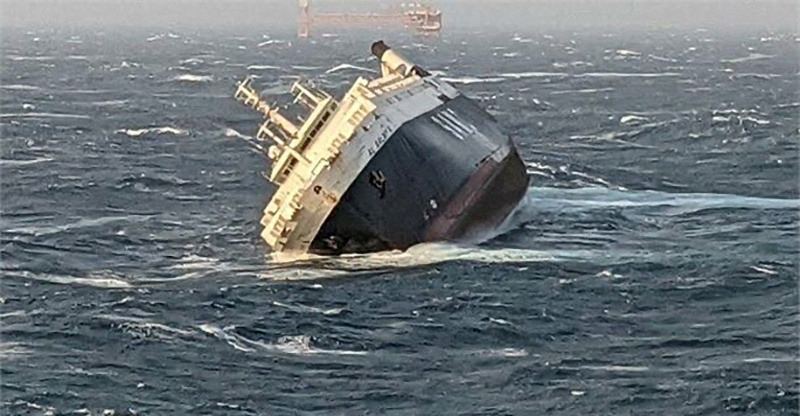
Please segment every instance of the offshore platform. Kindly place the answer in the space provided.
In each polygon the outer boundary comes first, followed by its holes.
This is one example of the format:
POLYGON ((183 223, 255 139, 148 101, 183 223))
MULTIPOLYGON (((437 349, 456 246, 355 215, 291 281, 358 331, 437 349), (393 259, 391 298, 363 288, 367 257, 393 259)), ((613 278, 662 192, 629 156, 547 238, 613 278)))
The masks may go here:
POLYGON ((411 3, 405 3, 386 11, 379 13, 336 13, 328 12, 322 13, 312 11, 311 0, 299 0, 300 12, 298 24, 298 38, 307 38, 311 35, 312 27, 381 27, 385 28, 393 26, 404 27, 414 35, 427 36, 439 36, 442 26, 442 15, 441 11, 427 4, 417 2, 411 3))

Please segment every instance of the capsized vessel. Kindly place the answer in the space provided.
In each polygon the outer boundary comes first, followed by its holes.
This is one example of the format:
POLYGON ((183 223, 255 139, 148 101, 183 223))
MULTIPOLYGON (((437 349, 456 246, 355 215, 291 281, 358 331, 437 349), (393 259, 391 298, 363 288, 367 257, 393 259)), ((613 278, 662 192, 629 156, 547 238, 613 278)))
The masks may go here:
POLYGON ((307 109, 307 115, 300 125, 296 125, 260 97, 249 78, 239 83, 234 97, 263 114, 266 118, 255 137, 258 142, 272 141, 266 153, 272 164, 269 180, 277 185, 278 189, 264 211, 262 237, 272 250, 332 254, 404 249, 421 242, 472 240, 496 228, 515 208, 529 187, 526 169, 511 139, 502 133, 493 117, 446 82, 407 60, 380 40, 372 45, 372 53, 380 60, 381 76, 375 79, 358 78, 341 100, 298 80, 291 88, 295 101, 307 109))

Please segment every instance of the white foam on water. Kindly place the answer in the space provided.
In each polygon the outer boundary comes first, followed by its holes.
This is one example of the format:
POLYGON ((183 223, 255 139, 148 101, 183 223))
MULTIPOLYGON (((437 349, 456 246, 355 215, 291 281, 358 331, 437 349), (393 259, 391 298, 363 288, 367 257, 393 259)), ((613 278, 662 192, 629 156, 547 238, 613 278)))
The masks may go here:
POLYGON ((60 225, 50 226, 36 226, 12 228, 3 231, 9 233, 26 234, 36 236, 42 236, 55 234, 68 231, 103 226, 109 224, 121 222, 142 222, 154 217, 151 215, 129 215, 125 216, 110 216, 94 218, 81 218, 73 222, 60 225))
POLYGON ((199 327, 200 330, 206 333, 224 341, 237 350, 244 352, 254 352, 255 349, 241 342, 238 335, 227 333, 235 327, 231 327, 221 328, 212 324, 201 324, 199 327))
POLYGON ((89 115, 57 113, 29 112, 27 113, 8 113, 0 114, 0 118, 47 118, 80 119, 91 119, 89 115))
POLYGON ((273 301, 272 305, 285 308, 295 312, 304 313, 315 313, 329 316, 340 315, 344 310, 340 308, 322 309, 306 305, 299 304, 295 305, 286 304, 278 301, 273 301))
POLYGON ((51 61, 57 59, 52 56, 30 56, 10 55, 6 55, 6 58, 12 61, 51 61))
POLYGON ((21 343, 13 342, 0 342, 0 361, 8 361, 24 357, 29 356, 33 353, 33 349, 26 345, 21 343))
POLYGON ((49 162, 55 160, 52 158, 46 157, 37 158, 26 160, 18 160, 0 159, 0 167, 16 167, 33 165, 41 163, 49 162))
POLYGON ((156 127, 136 129, 121 129, 115 130, 115 133, 127 135, 131 137, 137 137, 149 134, 161 134, 159 135, 169 134, 179 136, 185 136, 189 134, 188 130, 173 127, 169 126, 163 127, 156 127))
POLYGON ((186 74, 182 74, 173 78, 174 81, 185 82, 199 83, 210 82, 214 79, 212 75, 206 75, 186 74))
POLYGON ((758 60, 763 60, 770 59, 775 57, 775 55, 769 55, 758 53, 752 53, 748 55, 749 56, 730 59, 723 59, 719 62, 726 63, 739 63, 758 60))
POLYGON ((617 372, 629 372, 634 373, 651 371, 651 368, 644 366, 632 366, 612 365, 608 365, 596 366, 586 365, 588 366, 570 367, 559 367, 565 369, 589 370, 594 371, 617 372))
POLYGON ((550 93, 551 95, 574 94, 586 94, 602 92, 611 92, 616 90, 611 87, 606 88, 592 88, 572 90, 567 90, 553 91, 550 93))
POLYGON ((617 55, 624 57, 638 57, 642 55, 641 53, 630 50, 623 49, 619 49, 615 51, 617 55))
POLYGON ((672 63, 676 63, 679 62, 678 60, 671 58, 664 57, 656 55, 648 55, 648 58, 657 61, 672 63))
POLYGON ((781 363, 796 363, 800 362, 800 358, 794 357, 753 357, 749 358, 745 358, 741 362, 750 363, 772 362, 781 363))
POLYGON ((129 282, 113 277, 103 277, 101 274, 96 277, 80 277, 64 275, 44 274, 35 274, 28 271, 15 272, 15 274, 27 279, 51 283, 70 285, 80 285, 108 289, 125 289, 133 287, 129 282))
POLYGON ((235 138, 248 139, 252 138, 250 136, 243 134, 236 130, 232 128, 225 128, 222 133, 224 137, 231 138, 235 138))
POLYGON ((530 354, 524 349, 510 348, 503 348, 501 349, 495 349, 481 350, 471 351, 467 354, 471 355, 483 357, 498 357, 513 358, 526 357, 530 354))
POLYGON ((322 69, 320 68, 322 67, 314 66, 294 65, 290 67, 295 70, 304 71, 314 71, 322 69))
POLYGON ((211 258, 191 254, 177 260, 178 263, 167 267, 167 269, 191 270, 198 269, 206 269, 215 267, 219 263, 219 259, 211 258))
POLYGON ((551 72, 531 71, 528 72, 524 72, 504 73, 499 74, 500 77, 511 79, 523 79, 527 78, 548 77, 563 77, 569 74, 558 72, 551 72))
POLYGON ((278 339, 275 343, 268 343, 251 339, 235 333, 235 326, 229 326, 221 328, 213 324, 203 324, 199 326, 200 330, 206 333, 224 341, 237 350, 251 353, 260 351, 281 353, 295 355, 337 355, 360 356, 367 355, 367 351, 334 350, 320 349, 311 345, 311 338, 305 335, 283 336, 278 339))
POLYGON ((115 314, 102 314, 95 317, 112 322, 115 326, 124 332, 136 338, 155 338, 165 340, 171 340, 180 337, 191 337, 196 335, 196 332, 173 327, 143 318, 138 317, 114 315, 115 314))
POLYGON ((490 83, 494 83, 503 82, 507 80, 506 78, 502 77, 481 77, 483 78, 466 76, 464 77, 443 77, 439 78, 443 81, 448 82, 455 84, 463 84, 467 85, 471 84, 490 83))
MULTIPOLYGON (((299 277, 315 279, 351 276, 376 270, 391 268, 408 268, 454 261, 470 261, 492 263, 542 262, 582 258, 595 254, 585 250, 542 250, 507 248, 494 248, 472 245, 437 242, 438 243, 423 243, 411 247, 405 251, 398 250, 364 254, 350 254, 333 257, 312 256, 313 260, 300 260, 290 264, 294 267, 287 270, 276 270, 269 273, 282 273, 283 277, 296 273, 299 277), (297 266, 309 266, 309 269, 302 269, 297 266)), ((481 236, 478 242, 494 237, 496 233, 488 236, 481 236)))
POLYGON ((366 72, 373 73, 378 73, 375 69, 363 67, 358 66, 350 64, 341 64, 325 71, 325 74, 328 74, 344 70, 353 70, 366 72))
POLYGON ((188 64, 191 65, 201 64, 204 63, 204 60, 196 57, 191 57, 193 58, 189 58, 179 61, 179 64, 184 65, 188 64))
POLYGON ((638 125, 644 122, 648 121, 649 120, 645 117, 634 115, 627 115, 620 118, 620 124, 627 125, 638 125))
POLYGON ((638 191, 610 189, 599 187, 568 189, 540 187, 531 187, 526 197, 526 202, 532 209, 549 211, 553 210, 560 211, 617 208, 656 207, 671 207, 674 214, 690 213, 706 209, 736 208, 749 209, 800 209, 800 200, 796 199, 767 198, 725 194, 699 193, 671 193, 659 191, 643 190, 638 191))
POLYGON ((287 44, 288 42, 284 40, 283 40, 270 39, 263 42, 258 43, 257 46, 260 47, 274 45, 278 45, 287 44))
POLYGON ((766 266, 751 266, 751 270, 752 269, 763 274, 772 275, 776 275, 779 273, 778 272, 766 266))
POLYGON ((649 73, 627 73, 605 72, 590 72, 588 73, 575 74, 574 77, 580 78, 584 77, 599 78, 649 78, 672 77, 678 77, 682 74, 673 72, 649 73))
POLYGON ((271 65, 251 65, 247 66, 248 71, 249 70, 276 70, 281 69, 280 67, 271 65))
POLYGON ((31 91, 40 90, 41 88, 37 86, 22 84, 8 84, 6 85, 0 85, 0 88, 8 90, 31 91))

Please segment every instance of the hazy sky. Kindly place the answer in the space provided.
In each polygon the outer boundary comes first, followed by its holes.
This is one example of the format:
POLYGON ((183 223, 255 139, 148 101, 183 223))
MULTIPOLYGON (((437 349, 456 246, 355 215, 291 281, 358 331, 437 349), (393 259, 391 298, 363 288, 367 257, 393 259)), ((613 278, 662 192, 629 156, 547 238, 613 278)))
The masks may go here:
MULTIPOLYGON (((797 30, 800 0, 433 0, 434 4, 443 10, 445 26, 454 30, 475 28, 524 29, 529 31, 562 28, 566 29, 587 27, 620 29, 629 28, 686 27, 768 29, 797 30)), ((290 29, 294 27, 297 17, 297 0, 0 0, 0 21, 3 27, 90 26, 119 27, 141 26, 170 28, 191 27, 199 29, 240 25, 247 28, 290 29)), ((314 8, 321 11, 378 11, 407 0, 311 0, 314 8)))

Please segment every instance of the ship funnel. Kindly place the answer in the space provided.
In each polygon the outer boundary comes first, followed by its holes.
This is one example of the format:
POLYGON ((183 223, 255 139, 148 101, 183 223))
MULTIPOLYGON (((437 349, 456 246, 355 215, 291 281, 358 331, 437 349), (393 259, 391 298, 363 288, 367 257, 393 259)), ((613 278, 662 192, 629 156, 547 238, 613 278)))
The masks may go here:
POLYGON ((397 74, 406 77, 412 75, 417 75, 422 77, 430 75, 428 72, 404 58, 403 56, 393 50, 381 40, 373 43, 371 48, 372 54, 378 58, 381 62, 381 71, 383 76, 397 74))

